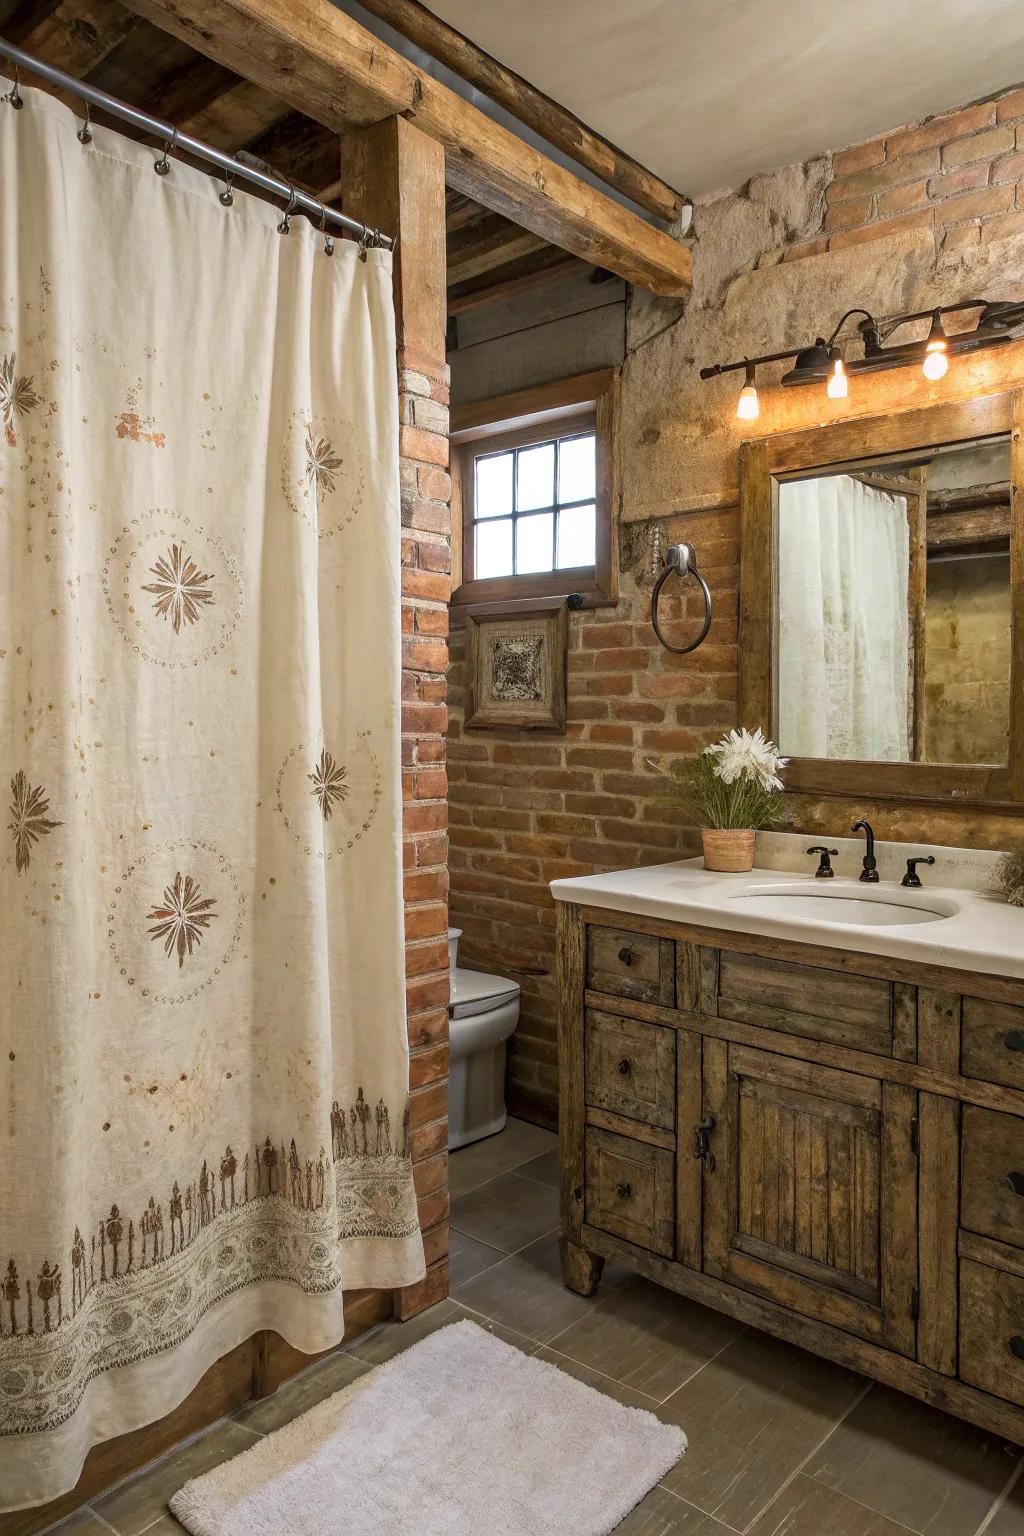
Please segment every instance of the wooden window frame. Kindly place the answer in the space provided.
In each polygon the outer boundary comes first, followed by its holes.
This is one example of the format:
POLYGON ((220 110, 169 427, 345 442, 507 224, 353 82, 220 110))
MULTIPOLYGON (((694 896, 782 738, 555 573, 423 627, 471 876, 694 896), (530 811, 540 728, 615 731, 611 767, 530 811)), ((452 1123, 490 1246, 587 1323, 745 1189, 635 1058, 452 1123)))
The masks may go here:
POLYGON ((947 402, 891 415, 862 418, 749 441, 740 450, 740 543, 739 720, 742 726, 768 728, 776 718, 777 658, 775 615, 777 568, 776 506, 778 482, 865 467, 864 460, 892 461, 926 447, 939 447, 976 438, 1009 436, 1011 457, 1010 521, 1011 635, 1008 759, 1005 765, 985 765, 791 758, 785 777, 788 792, 993 809, 1016 809, 1024 802, 1024 391, 1007 391, 960 402, 947 402))
POLYGON ((478 403, 454 408, 451 417, 453 565, 456 583, 451 605, 460 612, 470 605, 514 602, 579 594, 578 607, 614 606, 617 602, 618 448, 618 369, 603 369, 478 403), (533 574, 463 579, 472 568, 474 528, 473 461, 482 451, 494 452, 591 430, 595 431, 595 565, 533 574))

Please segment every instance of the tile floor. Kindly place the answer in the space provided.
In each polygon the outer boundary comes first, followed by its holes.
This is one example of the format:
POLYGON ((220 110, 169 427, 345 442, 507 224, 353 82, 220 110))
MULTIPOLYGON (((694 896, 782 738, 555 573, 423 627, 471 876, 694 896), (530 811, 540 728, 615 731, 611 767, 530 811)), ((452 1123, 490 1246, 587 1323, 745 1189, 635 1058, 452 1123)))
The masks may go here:
POLYGON ((1023 1452, 989 1435, 608 1265, 596 1296, 588 1301, 563 1290, 557 1268, 557 1148, 553 1134, 514 1120, 503 1134, 452 1155, 452 1297, 406 1325, 386 1323, 261 1402, 249 1404, 55 1529, 63 1536, 169 1536, 183 1529, 166 1511, 166 1500, 187 1478, 225 1459, 436 1328, 466 1316, 620 1400, 682 1425, 689 1437, 688 1453, 618 1530, 618 1536, 907 1536, 1024 1536, 1023 1452))

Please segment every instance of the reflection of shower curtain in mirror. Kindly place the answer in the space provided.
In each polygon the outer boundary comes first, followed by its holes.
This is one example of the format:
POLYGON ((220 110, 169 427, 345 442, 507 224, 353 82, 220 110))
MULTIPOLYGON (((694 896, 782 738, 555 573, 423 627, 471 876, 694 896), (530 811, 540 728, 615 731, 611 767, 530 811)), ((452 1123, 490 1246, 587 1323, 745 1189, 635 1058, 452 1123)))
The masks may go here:
POLYGON ((0 1162, 0 1509, 47 1500, 74 1485, 89 1446, 168 1414, 221 1354, 265 1328, 312 1353, 340 1340, 347 1288, 407 1285, 424 1272, 407 1143, 408 1066, 404 1016, 399 757, 399 492, 390 255, 339 242, 332 257, 306 220, 278 234, 279 211, 237 192, 229 209, 217 202, 221 185, 178 163, 154 176, 155 153, 98 128, 83 147, 72 114, 52 97, 26 90, 24 111, 0 104, 0 780, 6 792, 0 849, 0 1085, 5 1123, 0 1162))
POLYGON ((846 475, 783 483, 779 488, 778 542, 778 741, 787 755, 839 759, 904 760, 909 758, 908 612, 909 530, 905 497, 883 492, 846 475))

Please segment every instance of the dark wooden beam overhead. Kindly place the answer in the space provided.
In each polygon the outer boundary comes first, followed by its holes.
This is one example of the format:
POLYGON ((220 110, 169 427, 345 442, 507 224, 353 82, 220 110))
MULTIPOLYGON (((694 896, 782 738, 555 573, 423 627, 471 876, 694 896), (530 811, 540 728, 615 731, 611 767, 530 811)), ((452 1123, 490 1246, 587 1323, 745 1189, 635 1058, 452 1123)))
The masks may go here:
POLYGON ((561 106, 490 55, 415 0, 359 0, 365 9, 479 90, 553 145, 644 209, 671 223, 679 217, 684 203, 680 194, 561 106))
POLYGON ((88 74, 138 26, 138 16, 113 0, 36 0, 14 13, 3 29, 8 40, 64 72, 80 78, 88 74))
POLYGON ((543 240, 498 214, 489 213, 480 221, 454 233, 448 231, 447 250, 448 284, 452 285, 488 272, 511 261, 549 247, 543 240))
POLYGON ((129 0, 131 9, 335 133, 401 115, 445 147, 448 185, 501 214, 543 239, 642 287, 664 294, 680 294, 690 287, 693 263, 688 249, 528 145, 382 43, 327 0, 291 0, 286 8, 274 0, 129 0))

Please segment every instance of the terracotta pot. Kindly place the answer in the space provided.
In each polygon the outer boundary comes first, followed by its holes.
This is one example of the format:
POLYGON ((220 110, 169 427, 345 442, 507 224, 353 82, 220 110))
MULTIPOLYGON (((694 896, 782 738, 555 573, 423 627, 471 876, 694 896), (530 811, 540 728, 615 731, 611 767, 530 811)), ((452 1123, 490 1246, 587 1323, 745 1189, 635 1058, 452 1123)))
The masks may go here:
POLYGON ((751 871, 754 864, 755 830, 733 829, 724 830, 702 829, 702 837, 705 869, 712 871, 738 873, 751 871))

